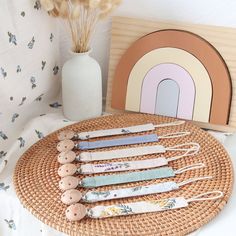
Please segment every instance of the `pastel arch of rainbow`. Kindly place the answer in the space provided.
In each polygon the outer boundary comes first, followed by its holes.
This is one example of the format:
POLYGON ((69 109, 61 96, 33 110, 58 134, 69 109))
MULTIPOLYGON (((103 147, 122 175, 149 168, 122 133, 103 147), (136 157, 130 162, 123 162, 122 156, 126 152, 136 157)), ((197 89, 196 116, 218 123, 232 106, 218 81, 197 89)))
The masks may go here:
POLYGON ((172 86, 171 90, 179 98, 175 106, 176 112, 172 113, 179 118, 224 125, 228 124, 232 92, 232 87, 230 75, 226 64, 221 56, 215 48, 204 39, 190 32, 178 30, 162 30, 147 35, 136 41, 124 54, 118 64, 113 82, 112 103, 113 108, 154 114, 158 114, 158 108, 163 102, 162 107, 168 106, 168 99, 163 91, 168 91, 168 86, 172 86), (174 83, 162 83, 167 80, 175 82, 176 86, 173 87, 174 83), (160 94, 162 94, 162 99, 160 102, 160 94))
MULTIPOLYGON (((182 92, 178 95, 178 109, 176 112, 176 117, 183 118, 191 120, 193 117, 193 110, 195 98, 195 85, 189 73, 177 64, 169 64, 161 64, 156 66, 149 71, 145 77, 141 86, 142 90, 140 91, 141 95, 141 99, 140 110, 142 112, 148 113, 155 114, 158 109, 156 105, 157 89, 161 83, 163 81, 169 78, 174 81, 175 81, 178 86, 178 88, 182 88, 182 92)), ((205 107, 207 108, 211 101, 209 95, 209 101, 205 107)), ((132 87, 132 82, 127 86, 131 85, 132 87)), ((128 102, 128 100, 125 101, 128 102)), ((208 115, 209 118, 209 112, 208 115)))
MULTIPOLYGON (((144 76, 149 73, 149 69, 155 67, 155 65, 169 63, 173 63, 177 65, 181 65, 191 76, 189 76, 188 81, 182 79, 186 77, 179 77, 175 79, 178 83, 183 90, 189 89, 193 94, 195 98, 195 104, 194 109, 193 120, 208 122, 209 118, 211 104, 212 92, 212 87, 210 78, 205 68, 199 61, 199 60, 186 51, 175 48, 159 48, 161 49, 156 49, 144 55, 135 65, 132 69, 130 74, 127 88, 126 103, 126 110, 140 111, 140 99, 142 92, 142 86, 143 80, 147 80, 147 77, 144 76), (195 83, 196 91, 193 90, 188 86, 195 83), (205 95, 200 97, 199 93, 203 93, 205 95), (137 91, 135 93, 131 91, 137 91)), ((172 65, 173 69, 170 71, 170 67, 161 66, 162 70, 162 75, 157 76, 155 75, 152 76, 148 75, 148 79, 151 79, 153 82, 154 77, 163 79, 176 77, 178 74, 175 76, 174 68, 177 72, 176 66, 172 65)), ((182 107, 185 103, 187 107, 188 100, 180 102, 182 107)), ((182 116, 182 115, 178 118, 193 119, 188 116, 182 116)), ((149 113, 154 114, 154 113, 144 109, 141 111, 149 113)), ((192 113, 193 108, 187 111, 192 113)), ((144 91, 148 94, 147 90, 144 91)))

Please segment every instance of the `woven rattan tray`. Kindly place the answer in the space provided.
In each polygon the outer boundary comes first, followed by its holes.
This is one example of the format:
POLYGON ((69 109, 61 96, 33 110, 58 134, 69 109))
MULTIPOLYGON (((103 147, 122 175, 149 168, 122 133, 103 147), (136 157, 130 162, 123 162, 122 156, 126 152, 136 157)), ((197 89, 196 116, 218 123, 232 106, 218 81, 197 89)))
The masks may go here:
MULTIPOLYGON (((135 200, 151 200, 160 198, 183 196, 188 198, 198 194, 214 190, 219 190, 224 192, 224 198, 214 201, 194 202, 186 208, 176 210, 138 215, 101 219, 84 219, 79 222, 68 222, 65 217, 65 213, 66 206, 61 203, 60 198, 61 192, 58 187, 58 183, 60 179, 57 173, 58 167, 56 146, 58 142, 57 135, 60 131, 54 132, 38 142, 29 149, 19 160, 15 169, 14 178, 14 183, 17 194, 22 204, 34 215, 43 222, 58 230, 66 233, 70 235, 100 236, 105 235, 170 235, 174 236, 179 235, 185 235, 197 229, 210 221, 218 214, 228 201, 232 190, 233 178, 233 173, 231 161, 227 153, 220 143, 207 133, 187 122, 185 125, 172 127, 160 128, 156 131, 159 134, 181 131, 191 131, 191 135, 181 138, 161 140, 160 143, 166 146, 171 146, 187 142, 198 142, 201 146, 201 150, 198 156, 192 157, 187 157, 170 163, 170 166, 177 169, 190 164, 201 162, 205 163, 208 167, 190 171, 169 179, 148 181, 145 184, 157 183, 172 180, 179 182, 192 177, 203 176, 214 176, 214 180, 206 180, 187 185, 176 191, 159 195, 152 195, 141 197, 108 201, 101 203, 107 205, 115 203, 124 203, 131 202, 135 200)), ((83 131, 121 127, 146 123, 151 122, 155 124, 172 121, 175 119, 151 115, 137 114, 124 114, 120 115, 107 116, 81 122, 61 130, 71 129, 75 131, 83 131)), ((145 183, 131 183, 133 184, 120 185, 124 187, 141 185, 145 183)), ((152 158, 156 155, 151 155, 147 156, 139 157, 133 159, 143 159, 152 158)), ((116 187, 109 186, 98 188, 98 190, 108 190, 116 187)), ((167 152, 166 157, 173 155, 173 153, 167 152)), ((99 204, 94 203, 86 206, 94 206, 99 204)))

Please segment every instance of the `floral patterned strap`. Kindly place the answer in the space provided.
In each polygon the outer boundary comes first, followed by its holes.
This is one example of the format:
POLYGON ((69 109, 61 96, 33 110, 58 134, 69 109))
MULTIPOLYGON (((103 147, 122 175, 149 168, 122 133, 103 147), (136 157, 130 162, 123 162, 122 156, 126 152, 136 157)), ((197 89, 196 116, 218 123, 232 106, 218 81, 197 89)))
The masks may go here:
POLYGON ((86 140, 90 138, 95 138, 109 136, 119 135, 124 134, 137 133, 141 132, 150 131, 154 130, 155 128, 171 126, 181 125, 185 123, 184 121, 176 121, 174 122, 166 123, 155 125, 154 125, 151 123, 140 125, 127 127, 121 128, 108 129, 104 130, 91 131, 78 133, 76 136, 77 138, 82 140, 86 140))
POLYGON ((147 201, 143 201, 124 204, 120 204, 107 206, 98 206, 91 208, 88 212, 88 216, 92 218, 102 218, 119 216, 146 213, 155 212, 174 209, 186 207, 188 206, 188 203, 186 199, 182 197, 177 197, 179 198, 172 198, 159 200, 147 201))
POLYGON ((187 207, 191 202, 197 201, 216 200, 223 197, 223 192, 219 191, 214 191, 210 192, 204 193, 194 197, 187 199, 183 197, 178 197, 158 200, 148 201, 143 201, 124 204, 119 204, 107 206, 97 206, 92 208, 87 211, 87 216, 93 218, 102 218, 120 216, 125 215, 129 215, 146 213, 163 211, 168 210, 173 210, 175 209, 187 207))
POLYGON ((126 198, 130 197, 141 196, 147 195, 161 193, 176 190, 179 188, 178 186, 175 182, 171 181, 167 182, 156 184, 144 186, 139 186, 130 188, 118 189, 107 191, 100 191, 102 192, 96 191, 90 191, 85 194, 81 199, 85 202, 96 202, 114 199, 126 198))
POLYGON ((191 198, 187 199, 183 197, 177 197, 157 200, 147 201, 142 201, 124 204, 120 204, 104 206, 102 205, 98 206, 88 209, 83 205, 79 203, 74 204, 69 206, 66 210, 66 217, 71 221, 78 221, 82 219, 86 216, 92 218, 104 218, 111 217, 128 215, 139 214, 154 212, 158 212, 168 210, 172 210, 187 207, 191 202, 198 201, 216 200, 222 198, 224 194, 220 191, 211 191, 195 196, 191 198))
POLYGON ((199 181, 204 180, 212 179, 212 176, 203 176, 205 177, 201 177, 191 178, 179 183, 174 182, 172 181, 155 184, 152 185, 140 186, 130 188, 116 189, 108 191, 90 191, 85 194, 81 199, 85 202, 96 202, 109 200, 116 199, 132 197, 149 195, 152 194, 156 194, 173 191, 176 190, 185 185, 199 181))

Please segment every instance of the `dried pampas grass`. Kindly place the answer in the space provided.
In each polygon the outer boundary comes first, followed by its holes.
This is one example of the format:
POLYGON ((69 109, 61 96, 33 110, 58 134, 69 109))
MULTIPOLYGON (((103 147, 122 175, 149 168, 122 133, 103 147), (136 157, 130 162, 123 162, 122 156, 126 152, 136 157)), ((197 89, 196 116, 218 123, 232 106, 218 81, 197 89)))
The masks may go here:
POLYGON ((101 19, 106 18, 114 9, 118 7, 122 0, 40 0, 42 7, 51 15, 55 17, 60 17, 65 19, 68 21, 72 37, 73 47, 74 52, 82 53, 87 52, 90 48, 89 46, 91 38, 95 28, 96 23, 101 19))

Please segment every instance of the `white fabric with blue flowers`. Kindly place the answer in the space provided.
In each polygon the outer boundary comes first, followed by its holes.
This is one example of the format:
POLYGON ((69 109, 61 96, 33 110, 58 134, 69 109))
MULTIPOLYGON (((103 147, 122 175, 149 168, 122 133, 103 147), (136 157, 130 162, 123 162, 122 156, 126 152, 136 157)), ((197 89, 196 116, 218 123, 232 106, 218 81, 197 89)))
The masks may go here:
POLYGON ((22 206, 16 196, 12 182, 12 178, 15 165, 21 154, 34 143, 49 133, 71 123, 63 117, 61 109, 61 102, 58 95, 60 91, 60 73, 61 65, 59 60, 60 56, 58 22, 41 9, 40 2, 36 0, 1 0, 0 3, 0 173, 0 236, 13 236, 63 235, 40 222, 26 210, 22 206))

